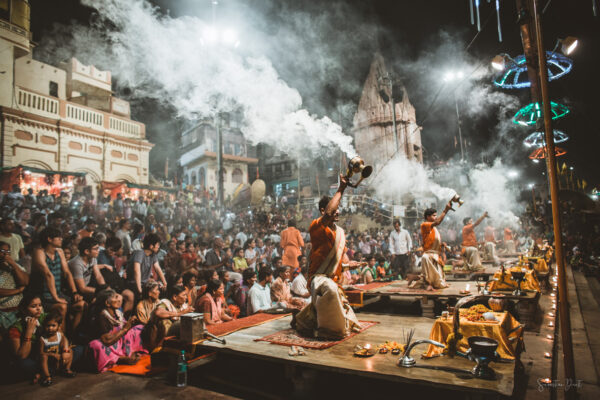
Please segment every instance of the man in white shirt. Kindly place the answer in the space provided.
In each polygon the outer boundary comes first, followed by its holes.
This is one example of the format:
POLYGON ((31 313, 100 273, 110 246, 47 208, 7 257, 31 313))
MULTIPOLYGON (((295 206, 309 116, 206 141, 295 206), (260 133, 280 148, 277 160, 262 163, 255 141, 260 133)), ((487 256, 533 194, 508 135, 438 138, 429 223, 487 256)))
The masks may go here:
POLYGON ((305 277, 308 271, 307 264, 307 256, 303 255, 298 256, 298 260, 300 268, 300 272, 293 280, 291 284, 291 291, 294 296, 304 298, 307 303, 311 302, 310 296, 310 292, 307 287, 307 281, 305 277))
POLYGON ((240 241, 240 246, 243 247, 248 239, 248 236, 243 232, 243 228, 239 228, 241 229, 239 231, 235 237, 237 239, 240 241))
POLYGON ((273 304, 271 298, 269 285, 273 278, 271 270, 268 268, 261 268, 258 273, 258 281, 252 286, 248 292, 247 305, 247 315, 255 314, 255 313, 272 308, 273 304))
POLYGON ((389 248, 392 258, 391 266, 392 272, 396 277, 399 273, 404 279, 410 267, 410 252, 412 248, 412 242, 411 237, 407 230, 401 228, 401 224, 399 220, 395 220, 394 223, 394 230, 390 233, 389 240, 389 248))

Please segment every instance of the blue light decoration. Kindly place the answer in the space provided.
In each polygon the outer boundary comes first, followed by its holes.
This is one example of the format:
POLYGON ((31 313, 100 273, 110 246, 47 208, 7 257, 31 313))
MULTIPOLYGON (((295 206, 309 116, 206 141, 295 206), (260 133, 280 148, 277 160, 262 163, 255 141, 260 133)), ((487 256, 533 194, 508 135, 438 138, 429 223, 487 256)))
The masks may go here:
MULTIPOLYGON (((528 81, 526 60, 524 55, 520 55, 514 58, 514 63, 510 63, 505 71, 494 80, 494 85, 504 89, 514 89, 527 88, 531 86, 529 79, 528 81)), ((549 82, 555 80, 569 73, 572 69, 573 65, 573 61, 569 58, 559 53, 546 51, 548 75, 549 82)))
MULTIPOLYGON (((540 103, 532 103, 522 108, 517 112, 513 118, 513 123, 520 125, 526 126, 530 126, 535 125, 538 119, 542 118, 542 112, 540 103)), ((563 117, 570 112, 567 107, 559 103, 551 102, 552 121, 563 117)))
MULTIPOLYGON (((541 147, 545 145, 545 136, 544 132, 538 132, 540 131, 532 133, 523 140, 523 144, 528 147, 533 147, 537 148, 541 147)), ((556 144, 565 142, 569 139, 568 135, 563 132, 559 130, 553 130, 554 142, 556 144)))

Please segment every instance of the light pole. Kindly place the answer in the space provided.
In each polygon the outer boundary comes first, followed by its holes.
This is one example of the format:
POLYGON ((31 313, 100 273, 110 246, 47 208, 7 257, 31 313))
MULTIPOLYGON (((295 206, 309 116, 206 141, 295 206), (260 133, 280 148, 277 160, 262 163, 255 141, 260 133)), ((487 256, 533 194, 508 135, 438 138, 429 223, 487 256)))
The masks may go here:
MULTIPOLYGON (((216 25, 217 23, 217 12, 218 0, 212 0, 212 25, 204 30, 203 37, 203 43, 209 46, 223 45, 232 48, 237 48, 240 43, 237 37, 237 33, 231 29, 218 29, 216 25)), ((214 123, 216 135, 217 182, 217 199, 218 203, 222 208, 224 205, 223 153, 223 137, 220 124, 221 120, 219 110, 215 109, 214 123)))
MULTIPOLYGON (((464 162, 464 149, 462 135, 462 131, 461 122, 458 104, 456 93, 456 89, 453 92, 453 98, 454 98, 457 121, 459 140, 461 155, 461 162, 464 162)), ((450 82, 461 79, 465 76, 462 72, 458 71, 459 72, 447 72, 444 78, 445 82, 450 82)))

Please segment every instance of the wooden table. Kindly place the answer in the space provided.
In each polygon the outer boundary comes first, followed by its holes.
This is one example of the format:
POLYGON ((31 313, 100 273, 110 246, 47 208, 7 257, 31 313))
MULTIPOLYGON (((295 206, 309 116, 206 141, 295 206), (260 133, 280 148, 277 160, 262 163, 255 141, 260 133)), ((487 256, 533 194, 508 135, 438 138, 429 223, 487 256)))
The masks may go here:
POLYGON ((225 337, 227 345, 206 341, 200 345, 221 353, 257 359, 282 364, 287 368, 301 368, 331 371, 343 374, 380 379, 405 384, 430 385, 444 389, 466 392, 486 398, 500 395, 509 396, 513 393, 514 379, 514 363, 493 363, 489 365, 498 373, 498 379, 491 381, 473 378, 467 374, 458 374, 442 370, 427 369, 422 367, 452 367, 467 371, 473 369, 474 363, 461 357, 450 359, 444 356, 431 359, 420 359, 419 354, 426 352, 426 345, 420 345, 413 349, 412 355, 417 361, 417 367, 405 368, 396 365, 400 357, 390 354, 377 354, 369 358, 357 358, 352 356, 354 347, 358 344, 370 343, 375 346, 389 340, 402 341, 402 328, 415 328, 414 340, 428 338, 432 327, 432 320, 421 317, 408 317, 359 313, 359 320, 378 321, 378 324, 353 337, 330 348, 322 350, 307 349, 305 356, 292 357, 288 355, 289 347, 254 340, 290 327, 291 316, 235 332, 225 337))

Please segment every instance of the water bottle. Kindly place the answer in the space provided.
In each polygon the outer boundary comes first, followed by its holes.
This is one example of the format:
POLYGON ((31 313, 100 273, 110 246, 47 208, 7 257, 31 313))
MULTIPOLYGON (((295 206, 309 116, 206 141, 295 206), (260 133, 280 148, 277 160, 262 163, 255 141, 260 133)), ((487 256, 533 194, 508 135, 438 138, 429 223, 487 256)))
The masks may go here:
POLYGON ((185 357, 185 351, 184 353, 183 349, 178 357, 177 367, 176 382, 176 386, 179 387, 183 387, 187 386, 187 363, 185 357))

